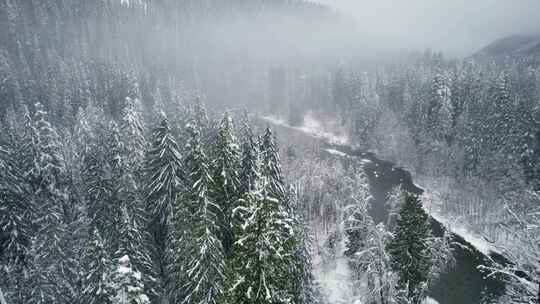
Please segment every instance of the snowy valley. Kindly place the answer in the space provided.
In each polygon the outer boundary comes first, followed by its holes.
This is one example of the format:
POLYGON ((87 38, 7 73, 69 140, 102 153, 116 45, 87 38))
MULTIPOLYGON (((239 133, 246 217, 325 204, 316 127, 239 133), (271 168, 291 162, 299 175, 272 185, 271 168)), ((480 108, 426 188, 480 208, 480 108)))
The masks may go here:
POLYGON ((510 2, 499 0, 451 1, 327 0, 0 0, 0 304, 536 304, 540 299, 540 4, 537 0, 510 2))

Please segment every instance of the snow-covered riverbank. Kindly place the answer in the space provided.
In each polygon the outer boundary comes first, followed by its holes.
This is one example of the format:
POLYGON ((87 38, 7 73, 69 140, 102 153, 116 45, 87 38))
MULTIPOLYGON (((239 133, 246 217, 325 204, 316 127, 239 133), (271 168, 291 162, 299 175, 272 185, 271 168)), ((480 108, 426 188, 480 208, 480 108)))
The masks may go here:
MULTIPOLYGON (((443 217, 441 212, 437 208, 440 199, 431 188, 423 190, 412 182, 416 178, 406 170, 396 166, 391 162, 379 159, 375 153, 361 151, 346 144, 336 144, 333 139, 340 135, 313 128, 314 124, 309 127, 304 126, 296 127, 289 126, 282 120, 267 117, 262 119, 276 128, 277 132, 288 144, 301 149, 305 146, 320 149, 331 157, 342 158, 349 158, 365 162, 368 175, 373 186, 372 194, 376 197, 375 202, 372 206, 372 216, 381 220, 385 213, 385 201, 389 191, 399 185, 414 193, 425 193, 425 207, 434 220, 432 224, 434 233, 438 236, 444 232, 445 228, 453 233, 452 240, 456 245, 454 249, 454 257, 457 263, 448 271, 441 275, 441 279, 433 284, 430 288, 430 296, 445 304, 463 303, 476 304, 485 296, 494 299, 500 296, 504 286, 502 282, 496 279, 486 279, 485 275, 478 267, 490 262, 490 253, 495 251, 488 241, 468 229, 464 222, 446 220, 452 217, 443 217)), ((343 299, 343 288, 351 283, 343 274, 341 265, 347 267, 345 258, 340 266, 336 260, 334 267, 325 273, 316 268, 316 275, 325 294, 335 301, 330 303, 352 303, 356 304, 358 299, 350 298, 344 302, 338 299, 343 299)), ((434 303, 432 299, 427 299, 425 303, 434 303)), ((420 182, 421 185, 429 186, 432 184, 420 182)), ((318 257, 314 256, 314 261, 318 261, 318 257)))
POLYGON ((345 132, 341 131, 331 131, 325 130, 324 125, 319 121, 315 117, 312 113, 308 112, 304 117, 302 126, 291 126, 283 119, 278 117, 267 115, 260 118, 274 125, 277 125, 299 131, 311 136, 322 139, 332 144, 343 145, 349 144, 349 139, 345 132))
MULTIPOLYGON (((483 236, 473 231, 464 221, 457 219, 453 216, 442 213, 440 208, 438 208, 441 204, 441 199, 437 194, 437 190, 429 187, 425 187, 422 182, 419 186, 417 181, 415 183, 424 190, 423 200, 426 211, 435 219, 452 232, 460 236, 482 253, 489 258, 491 252, 495 253, 502 254, 496 245, 490 242, 483 236)), ((262 119, 272 124, 295 130, 325 141, 331 144, 340 145, 346 145, 350 144, 348 137, 343 133, 330 132, 324 129, 324 125, 320 122, 309 112, 304 118, 304 124, 301 126, 291 126, 287 124, 285 120, 271 116, 261 116, 262 119)), ((346 156, 346 153, 333 149, 326 149, 327 152, 338 156, 346 156)))

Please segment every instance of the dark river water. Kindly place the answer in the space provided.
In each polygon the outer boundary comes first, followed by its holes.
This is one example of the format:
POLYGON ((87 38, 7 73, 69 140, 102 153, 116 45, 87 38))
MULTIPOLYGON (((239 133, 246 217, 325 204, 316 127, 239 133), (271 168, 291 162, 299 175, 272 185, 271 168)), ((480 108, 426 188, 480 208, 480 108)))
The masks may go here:
MULTIPOLYGON (((487 265, 491 263, 490 259, 501 259, 502 257, 495 256, 487 257, 458 235, 452 234, 452 241, 456 244, 452 247, 455 261, 454 265, 441 275, 439 279, 431 284, 429 291, 430 296, 442 304, 464 304, 491 303, 496 302, 497 298, 504 293, 504 284, 496 279, 485 279, 485 274, 476 268, 480 265, 487 265)), ((354 157, 371 160, 363 166, 369 179, 371 192, 373 199, 371 208, 373 220, 381 222, 386 220, 388 211, 385 203, 389 193, 394 187, 401 185, 403 189, 411 193, 420 194, 424 191, 414 184, 411 175, 408 171, 397 167, 392 163, 378 159, 374 154, 355 151, 347 147, 332 146, 332 148, 354 157)), ((434 236, 442 236, 444 232, 442 225, 432 218, 430 222, 434 236)))
MULTIPOLYGON (((455 264, 442 274, 438 280, 432 283, 429 289, 429 296, 443 304, 467 304, 494 303, 504 292, 504 284, 496 278, 486 279, 485 274, 478 270, 478 265, 489 265, 492 259, 502 262, 506 262, 503 257, 495 255, 487 257, 458 235, 452 234, 453 248, 453 253, 455 260, 455 264)), ((284 144, 291 144, 300 149, 308 147, 323 150, 330 148, 344 153, 354 160, 361 160, 366 159, 370 161, 365 163, 364 168, 369 180, 371 193, 373 197, 371 209, 371 214, 375 221, 380 222, 385 221, 388 211, 385 202, 390 191, 395 187, 401 185, 405 191, 420 194, 424 191, 416 186, 410 173, 390 162, 382 160, 372 153, 367 153, 344 146, 331 145, 320 139, 316 139, 309 135, 286 127, 275 126, 279 140, 282 136, 284 144)), ((432 218, 431 223, 433 234, 437 236, 442 236, 444 232, 442 225, 432 218)))

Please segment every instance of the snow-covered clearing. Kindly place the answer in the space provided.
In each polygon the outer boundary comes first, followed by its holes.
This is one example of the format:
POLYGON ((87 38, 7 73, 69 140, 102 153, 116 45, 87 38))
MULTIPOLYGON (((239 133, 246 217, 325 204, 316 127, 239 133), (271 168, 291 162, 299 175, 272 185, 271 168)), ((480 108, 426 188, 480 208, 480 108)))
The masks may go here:
POLYGON ((282 118, 277 117, 273 116, 262 116, 261 118, 273 124, 292 129, 302 132, 314 137, 321 138, 326 140, 332 144, 349 144, 349 139, 345 132, 340 131, 336 131, 332 132, 325 129, 324 125, 320 121, 316 119, 313 113, 308 112, 304 117, 302 126, 296 127, 291 126, 282 118))

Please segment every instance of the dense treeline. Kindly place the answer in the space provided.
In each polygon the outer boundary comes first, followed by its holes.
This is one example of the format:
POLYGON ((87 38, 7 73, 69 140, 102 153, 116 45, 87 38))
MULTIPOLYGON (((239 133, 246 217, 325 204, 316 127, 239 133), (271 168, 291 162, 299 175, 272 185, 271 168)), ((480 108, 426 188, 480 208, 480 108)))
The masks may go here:
POLYGON ((41 104, 35 105, 35 112, 9 118, 9 127, 2 129, 0 167, 0 196, 2 200, 0 223, 1 288, 8 303, 160 303, 167 300, 176 303, 317 303, 317 290, 313 281, 310 260, 300 253, 309 251, 309 238, 297 213, 293 194, 285 184, 274 136, 268 128, 259 136, 254 135, 246 120, 241 128, 235 128, 229 114, 224 114, 220 122, 209 119, 200 100, 185 110, 182 121, 169 120, 161 113, 149 131, 143 122, 140 101, 128 97, 119 121, 107 119, 103 112, 92 104, 79 112, 73 133, 60 137, 41 104))
POLYGON ((470 60, 462 62, 444 60, 441 54, 426 53, 422 55, 407 56, 395 63, 382 65, 366 72, 341 69, 334 73, 327 87, 333 97, 332 107, 325 106, 324 112, 338 113, 342 124, 346 126, 352 142, 366 148, 376 149, 381 156, 408 167, 424 185, 440 194, 428 207, 438 209, 441 216, 459 219, 483 235, 517 264, 500 272, 510 281, 508 293, 512 301, 528 301, 537 297, 538 279, 534 269, 540 257, 537 247, 539 232, 538 206, 540 142, 540 71, 535 61, 524 58, 499 64, 470 60), (513 276, 514 271, 523 271, 530 282, 525 284, 520 277, 513 276))
POLYGON ((19 110, 23 104, 32 110, 35 103, 39 102, 51 113, 53 122, 72 121, 80 106, 85 107, 89 99, 108 109, 106 113, 118 119, 126 96, 138 97, 146 108, 162 101, 166 105, 178 95, 182 95, 182 87, 204 93, 211 107, 253 104, 253 99, 264 100, 268 67, 289 58, 285 49, 294 46, 298 52, 308 51, 307 41, 302 34, 312 24, 320 24, 337 18, 327 7, 301 1, 282 0, 262 1, 144 1, 140 0, 74 1, 25 1, 1 0, 0 8, 0 118, 12 106, 19 110), (284 31, 290 25, 295 31, 284 31), (252 45, 260 46, 256 52, 252 45), (265 33, 263 40, 260 33, 265 33))
POLYGON ((425 198, 424 203, 443 217, 456 220, 483 236, 517 265, 498 269, 487 267, 492 271, 503 274, 509 282, 508 293, 511 301, 537 298, 538 282, 535 266, 540 259, 537 246, 539 233, 538 203, 540 150, 540 72, 536 59, 522 58, 493 62, 478 58, 461 61, 445 60, 442 54, 428 51, 422 54, 408 54, 389 62, 369 66, 343 65, 331 71, 323 68, 316 70, 304 70, 299 78, 295 69, 276 69, 269 80, 275 97, 269 101, 275 103, 276 115, 287 116, 291 125, 302 125, 305 112, 312 111, 309 123, 315 118, 324 127, 336 134, 345 132, 351 143, 364 149, 374 149, 379 156, 407 167, 421 184, 436 195, 425 198), (530 283, 524 283, 521 277, 512 274, 524 272, 530 283), (286 82, 291 79, 301 79, 291 86, 286 82))

